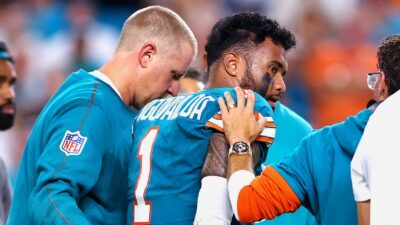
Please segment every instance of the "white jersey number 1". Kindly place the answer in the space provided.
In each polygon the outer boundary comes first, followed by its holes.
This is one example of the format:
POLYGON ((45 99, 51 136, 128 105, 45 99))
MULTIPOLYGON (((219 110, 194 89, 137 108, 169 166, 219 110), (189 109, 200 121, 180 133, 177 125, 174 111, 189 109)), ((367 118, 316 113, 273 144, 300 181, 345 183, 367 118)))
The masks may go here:
POLYGON ((159 129, 158 127, 152 127, 143 138, 141 141, 137 157, 140 158, 140 171, 139 175, 134 192, 137 201, 134 204, 134 224, 150 224, 151 210, 151 202, 146 201, 145 195, 149 183, 151 172, 151 158, 154 145, 159 129))

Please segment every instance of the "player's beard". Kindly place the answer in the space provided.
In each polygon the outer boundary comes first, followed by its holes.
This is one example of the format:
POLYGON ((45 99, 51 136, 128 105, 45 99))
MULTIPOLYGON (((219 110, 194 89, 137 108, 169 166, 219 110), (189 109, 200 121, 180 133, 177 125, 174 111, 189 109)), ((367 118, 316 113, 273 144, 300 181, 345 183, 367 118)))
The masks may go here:
POLYGON ((0 105, 0 130, 6 130, 12 127, 13 125, 15 114, 16 113, 9 114, 11 113, 4 113, 3 111, 6 106, 14 106, 14 103, 10 102, 7 103, 2 105, 0 105))
POLYGON ((254 76, 249 66, 246 68, 245 75, 241 81, 240 86, 242 88, 246 89, 250 89, 256 92, 262 96, 265 98, 268 90, 268 88, 271 82, 271 79, 269 75, 265 76, 263 76, 261 81, 258 83, 255 81, 254 76))

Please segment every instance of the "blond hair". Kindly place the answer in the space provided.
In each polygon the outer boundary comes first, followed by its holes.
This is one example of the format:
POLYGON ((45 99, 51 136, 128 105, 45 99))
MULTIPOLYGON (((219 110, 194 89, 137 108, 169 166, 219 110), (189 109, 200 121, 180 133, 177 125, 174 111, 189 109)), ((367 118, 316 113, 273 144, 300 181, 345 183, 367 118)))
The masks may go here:
POLYGON ((139 44, 146 42, 153 41, 158 42, 165 41, 161 43, 167 47, 179 45, 183 42, 188 43, 193 48, 194 56, 196 56, 198 45, 195 37, 192 31, 183 19, 178 14, 167 8, 159 6, 150 6, 137 11, 126 20, 123 27, 116 51, 128 51, 134 49, 139 44))

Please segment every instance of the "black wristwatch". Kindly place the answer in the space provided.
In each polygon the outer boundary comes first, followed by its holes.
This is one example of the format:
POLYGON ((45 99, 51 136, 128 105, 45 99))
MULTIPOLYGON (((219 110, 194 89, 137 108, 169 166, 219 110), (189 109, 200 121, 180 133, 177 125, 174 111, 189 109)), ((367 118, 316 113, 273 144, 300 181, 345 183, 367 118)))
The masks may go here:
POLYGON ((250 147, 248 143, 241 141, 240 141, 233 143, 233 144, 230 149, 229 154, 251 154, 250 147))

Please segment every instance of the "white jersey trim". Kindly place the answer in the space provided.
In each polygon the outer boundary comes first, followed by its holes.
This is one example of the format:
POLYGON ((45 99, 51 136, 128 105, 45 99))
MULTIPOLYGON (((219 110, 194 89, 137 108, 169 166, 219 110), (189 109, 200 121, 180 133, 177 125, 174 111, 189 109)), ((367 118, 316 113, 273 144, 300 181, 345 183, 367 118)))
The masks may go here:
POLYGON ((122 97, 119 91, 118 90, 109 78, 108 76, 98 70, 95 70, 88 73, 95 77, 101 80, 111 86, 111 87, 118 95, 122 100, 122 97))

